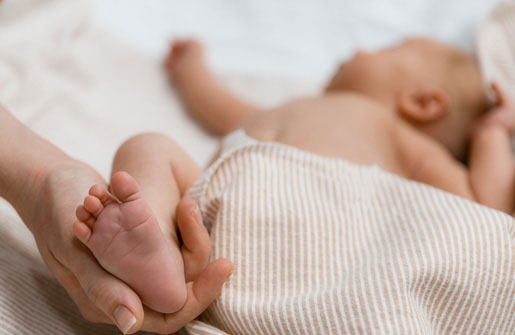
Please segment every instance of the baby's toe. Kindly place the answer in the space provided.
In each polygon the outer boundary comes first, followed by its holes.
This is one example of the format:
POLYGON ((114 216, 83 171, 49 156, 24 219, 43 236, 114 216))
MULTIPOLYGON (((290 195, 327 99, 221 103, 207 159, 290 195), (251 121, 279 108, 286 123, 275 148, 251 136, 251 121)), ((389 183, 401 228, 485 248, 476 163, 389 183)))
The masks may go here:
POLYGON ((84 200, 83 208, 91 214, 91 216, 95 217, 96 218, 101 213, 104 208, 104 206, 99 198, 89 195, 84 200))
POLYGON ((139 186, 136 181, 132 176, 125 172, 121 171, 114 174, 111 179, 111 185, 112 191, 117 198, 123 203, 135 200, 141 197, 139 186))
POLYGON ((99 199, 101 203, 105 206, 108 204, 113 202, 114 200, 111 195, 108 191, 106 187, 104 185, 96 184, 91 187, 88 194, 99 199))
POLYGON ((88 210, 85 209, 83 205, 81 205, 77 207, 76 212, 76 216, 78 220, 87 224, 91 225, 95 219, 88 210))
POLYGON ((92 232, 90 227, 85 223, 80 221, 74 223, 73 230, 76 237, 83 243, 87 245, 91 236, 92 232))

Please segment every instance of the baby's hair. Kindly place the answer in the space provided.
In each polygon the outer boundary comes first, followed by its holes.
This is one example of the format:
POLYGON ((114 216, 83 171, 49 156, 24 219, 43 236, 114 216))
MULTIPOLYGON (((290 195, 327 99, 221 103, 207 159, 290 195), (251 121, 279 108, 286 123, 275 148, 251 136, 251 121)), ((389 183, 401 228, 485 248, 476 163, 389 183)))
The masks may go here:
POLYGON ((445 65, 443 68, 445 72, 443 77, 442 87, 448 94, 450 98, 451 108, 456 109, 461 113, 473 113, 479 115, 485 113, 488 109, 489 105, 486 93, 483 89, 482 79, 478 62, 476 58, 463 52, 456 50, 449 51, 449 56, 445 58, 445 65))

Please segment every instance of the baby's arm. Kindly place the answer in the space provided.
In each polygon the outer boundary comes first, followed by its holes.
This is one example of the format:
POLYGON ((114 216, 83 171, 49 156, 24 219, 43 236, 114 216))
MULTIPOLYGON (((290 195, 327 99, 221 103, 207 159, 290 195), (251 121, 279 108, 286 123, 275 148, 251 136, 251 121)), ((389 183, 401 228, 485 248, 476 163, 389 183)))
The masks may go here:
POLYGON ((500 105, 485 116, 472 136, 469 161, 469 169, 457 161, 445 150, 441 147, 425 143, 418 147, 419 158, 413 172, 413 179, 439 188, 463 197, 470 199, 487 206, 501 210, 511 214, 515 209, 515 165, 510 146, 510 133, 515 127, 515 109, 507 104, 500 94, 500 105))
POLYGON ((411 179, 436 187, 443 190, 474 201, 478 201, 475 195, 470 181, 469 174, 465 166, 458 161, 446 150, 441 146, 429 142, 425 142, 415 146, 417 150, 415 162, 410 173, 411 179))
POLYGON ((194 40, 180 40, 173 43, 170 51, 165 62, 165 67, 172 79, 180 99, 186 109, 194 119, 208 131, 217 135, 225 135, 241 126, 249 118, 262 110, 258 107, 253 105, 233 94, 223 86, 209 69, 204 59, 202 46, 194 40))
POLYGON ((471 184, 478 202, 497 209, 512 213, 515 206, 515 167, 511 145, 511 135, 515 127, 515 105, 508 103, 496 85, 492 85, 499 99, 498 105, 484 117, 472 136, 469 161, 469 170, 471 184))

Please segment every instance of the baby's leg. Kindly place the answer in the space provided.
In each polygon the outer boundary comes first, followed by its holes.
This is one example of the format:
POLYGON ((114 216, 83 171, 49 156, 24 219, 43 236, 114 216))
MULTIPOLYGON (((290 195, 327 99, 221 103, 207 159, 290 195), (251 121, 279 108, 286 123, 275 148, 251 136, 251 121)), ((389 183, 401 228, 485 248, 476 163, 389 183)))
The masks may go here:
POLYGON ((241 126, 243 122, 251 116, 260 111, 260 109, 245 102, 233 95, 222 86, 208 69, 203 59, 202 48, 198 42, 190 40, 174 42, 165 62, 165 67, 171 76, 176 88, 185 107, 194 118, 209 131, 218 135, 224 135, 241 126))
POLYGON ((111 182, 111 192, 115 197, 111 196, 105 187, 98 185, 92 187, 82 206, 77 209, 77 216, 80 222, 76 224, 75 231, 77 236, 93 253, 99 262, 104 268, 129 284, 140 296, 144 304, 157 311, 165 313, 174 313, 182 307, 186 299, 186 291, 183 261, 179 246, 179 241, 174 223, 174 212, 179 199, 201 173, 200 168, 174 143, 165 136, 154 134, 145 134, 133 138, 122 144, 115 157, 111 182))

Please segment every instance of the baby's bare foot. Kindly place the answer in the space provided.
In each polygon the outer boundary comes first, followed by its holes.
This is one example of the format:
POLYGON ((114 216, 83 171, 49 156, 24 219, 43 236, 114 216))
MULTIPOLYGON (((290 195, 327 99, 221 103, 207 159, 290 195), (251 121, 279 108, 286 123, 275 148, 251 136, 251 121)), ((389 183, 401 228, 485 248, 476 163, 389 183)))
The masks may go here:
POLYGON ((178 245, 163 234, 156 219, 148 205, 143 198, 136 181, 128 174, 124 172, 119 172, 112 175, 111 186, 114 198, 103 185, 94 185, 85 199, 83 205, 79 206, 76 213, 78 221, 74 227, 76 237, 89 248, 99 262, 105 269, 131 286, 140 296, 144 304, 154 310, 164 313, 173 313, 179 310, 185 303, 187 294, 185 283, 183 261, 178 245))

